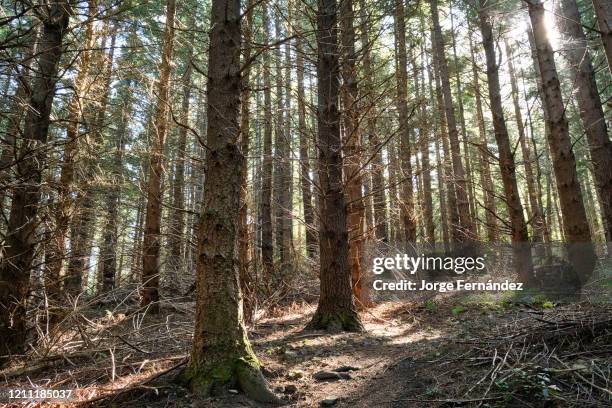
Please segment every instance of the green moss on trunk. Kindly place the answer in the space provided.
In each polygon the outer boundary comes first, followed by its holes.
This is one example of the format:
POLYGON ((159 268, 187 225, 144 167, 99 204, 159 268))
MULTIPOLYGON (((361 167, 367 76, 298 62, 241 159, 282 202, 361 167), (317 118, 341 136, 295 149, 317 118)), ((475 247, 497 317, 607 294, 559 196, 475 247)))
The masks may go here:
POLYGON ((216 361, 206 362, 199 366, 192 361, 177 377, 177 381, 182 385, 188 388, 197 395, 205 396, 218 395, 231 388, 239 388, 250 398, 256 401, 277 404, 282 402, 270 389, 269 385, 261 371, 261 365, 253 352, 249 347, 244 356, 224 359, 213 359, 216 361))

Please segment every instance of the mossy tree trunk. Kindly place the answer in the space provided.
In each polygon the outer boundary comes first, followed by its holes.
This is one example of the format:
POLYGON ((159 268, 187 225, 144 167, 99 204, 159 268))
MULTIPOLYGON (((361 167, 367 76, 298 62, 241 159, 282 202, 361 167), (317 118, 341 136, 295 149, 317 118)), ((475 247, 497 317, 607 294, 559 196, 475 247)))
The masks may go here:
POLYGON ((208 65, 208 109, 206 171, 203 193, 203 203, 199 230, 198 247, 196 315, 195 330, 190 362, 180 377, 196 394, 205 395, 215 394, 229 387, 239 386, 249 397, 259 401, 274 402, 278 400, 270 390, 261 372, 259 363, 250 346, 244 326, 242 296, 240 288, 238 255, 239 235, 240 192, 242 185, 245 158, 239 147, 240 130, 239 126, 241 83, 240 61, 241 35, 240 4, 239 0, 213 0, 208 65))

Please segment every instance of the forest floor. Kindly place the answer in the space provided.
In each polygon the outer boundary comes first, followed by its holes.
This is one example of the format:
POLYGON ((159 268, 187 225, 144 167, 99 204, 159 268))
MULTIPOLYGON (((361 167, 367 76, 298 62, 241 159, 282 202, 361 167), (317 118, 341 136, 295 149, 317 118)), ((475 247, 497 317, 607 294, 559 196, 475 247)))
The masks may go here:
MULTIPOLYGON (((275 314, 260 320, 249 332, 256 354, 260 357, 271 385, 292 407, 411 407, 474 406, 493 407, 606 406, 612 404, 612 308, 606 303, 594 304, 586 301, 566 305, 554 303, 541 296, 519 301, 507 296, 490 297, 441 294, 433 298, 379 303, 361 314, 366 332, 331 334, 303 330, 314 310, 314 305, 303 303, 277 309, 275 314)), ((196 398, 172 381, 184 363, 189 350, 194 316, 194 303, 177 301, 164 303, 160 317, 137 313, 129 315, 129 304, 91 308, 71 315, 65 324, 76 329, 56 334, 44 347, 40 346, 28 361, 0 372, 4 387, 73 389, 77 398, 72 404, 24 402, 21 406, 199 407, 221 407, 259 406, 235 390, 225 395, 207 399, 196 398)))

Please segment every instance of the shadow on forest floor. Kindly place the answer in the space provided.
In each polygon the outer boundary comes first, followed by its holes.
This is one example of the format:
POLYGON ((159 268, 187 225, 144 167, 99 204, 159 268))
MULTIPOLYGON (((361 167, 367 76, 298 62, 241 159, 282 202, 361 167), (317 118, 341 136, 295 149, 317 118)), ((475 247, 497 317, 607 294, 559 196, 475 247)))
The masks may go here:
MULTIPOLYGON (((263 319, 250 329, 250 338, 273 388, 287 399, 288 406, 303 407, 330 406, 348 407, 507 406, 602 406, 610 401, 612 308, 607 304, 580 303, 561 305, 537 296, 527 303, 508 296, 446 294, 425 300, 407 300, 381 303, 361 314, 366 332, 331 334, 302 331, 315 309, 312 305, 293 306, 274 317, 263 319), (326 380, 316 379, 321 376, 335 377, 326 380)), ((64 333, 47 347, 48 356, 32 358, 27 364, 4 370, 5 386, 31 388, 33 384, 44 388, 75 389, 80 401, 72 406, 171 407, 219 407, 260 406, 238 393, 206 399, 195 398, 172 381, 190 348, 194 303, 174 301, 163 305, 163 315, 153 316, 97 308, 71 317, 70 326, 81 329, 64 333)))

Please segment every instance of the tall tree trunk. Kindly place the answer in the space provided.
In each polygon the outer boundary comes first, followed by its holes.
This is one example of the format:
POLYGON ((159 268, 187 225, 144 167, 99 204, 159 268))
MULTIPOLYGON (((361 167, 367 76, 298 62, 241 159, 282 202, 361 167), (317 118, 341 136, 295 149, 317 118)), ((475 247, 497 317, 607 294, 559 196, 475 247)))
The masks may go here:
MULTIPOLYGON (((0 159, 0 215, 3 219, 1 226, 4 225, 6 196, 10 189, 10 182, 12 178, 13 161, 15 160, 15 155, 16 141, 20 131, 25 114, 29 96, 28 89, 30 85, 32 73, 32 63, 37 52, 37 48, 40 34, 40 24, 36 24, 32 28, 29 37, 30 43, 24 54, 21 71, 17 73, 16 78, 18 84, 8 110, 9 114, 6 126, 6 132, 0 140, 0 146, 1 150, 0 159)), ((10 76, 5 83, 10 86, 10 76)))
POLYGON ((47 247, 46 258, 45 284, 47 295, 51 297, 57 297, 61 289, 61 273, 66 256, 66 239, 74 209, 73 195, 75 176, 75 159, 79 149, 79 128, 81 124, 82 106, 86 96, 86 83, 89 74, 91 51, 94 41, 94 23, 96 12, 96 0, 88 0, 88 14, 83 48, 78 65, 78 72, 74 81, 72 97, 68 107, 68 121, 64 151, 60 177, 58 194, 53 211, 55 226, 55 231, 47 247))
MULTIPOLYGON (((272 197, 272 173, 273 169, 272 154, 272 113, 271 90, 270 67, 270 51, 266 50, 263 54, 263 76, 264 98, 264 129, 263 152, 262 177, 261 200, 261 252, 263 268, 263 274, 264 284, 268 293, 270 289, 269 285, 271 279, 274 275, 273 250, 273 230, 271 205, 272 197)), ((264 37, 264 47, 268 49, 269 39, 269 21, 267 8, 263 7, 262 14, 264 37)))
POLYGON ((465 174, 467 182, 467 190, 471 220, 474 228, 475 237, 478 237, 478 225, 476 222, 476 209, 474 185, 474 180, 472 176, 472 167, 469 146, 469 134, 466 129, 464 105, 463 100, 464 96, 461 77, 461 66, 457 55, 457 51, 455 27, 453 8, 453 0, 449 4, 449 12, 451 23, 451 39, 453 55, 453 63, 455 67, 455 80, 457 91, 457 99, 459 111, 459 121, 461 133, 461 139, 463 147, 463 154, 465 162, 465 174))
MULTIPOLYGON (((456 226, 458 216, 457 212, 455 188, 451 158, 451 154, 448 139, 448 130, 446 118, 444 110, 444 104, 438 67, 436 65, 435 70, 435 87, 437 114, 439 121, 441 145, 444 156, 441 163, 443 179, 445 183, 446 203, 442 220, 442 225, 446 224, 445 232, 443 230, 443 238, 446 234, 444 241, 444 248, 447 253, 451 250, 451 240, 453 236, 453 230, 456 226)), ((437 161, 440 163, 440 156, 437 161)))
POLYGON ((376 109, 374 97, 373 74, 371 55, 371 44, 369 34, 370 22, 366 13, 367 9, 365 0, 360 0, 360 12, 361 42, 364 49, 362 61, 363 63, 363 76, 366 110, 368 111, 366 127, 367 138, 369 146, 371 159, 372 195, 375 229, 376 238, 384 242, 388 242, 389 238, 389 233, 387 225, 386 200, 385 196, 384 175, 383 176, 384 168, 382 156, 382 149, 376 127, 376 109))
POLYGON ((123 100, 119 111, 119 115, 113 139, 114 143, 114 150, 112 153, 112 162, 110 171, 111 179, 109 188, 106 194, 106 224, 103 233, 103 241, 100 251, 100 256, 102 264, 102 291, 109 291, 115 287, 117 278, 117 261, 118 239, 119 211, 121 191, 123 183, 123 158, 125 147, 127 132, 127 128, 132 110, 131 84, 131 80, 128 79, 123 88, 123 100))
POLYGON ((593 167, 593 174, 599 199, 602 205, 602 217, 606 227, 604 228, 608 233, 606 237, 606 242, 612 242, 612 144, 609 137, 601 101, 595 79, 595 75, 590 54, 587 49, 587 39, 581 25, 581 17, 576 0, 562 0, 561 7, 563 18, 559 20, 559 27, 572 42, 566 53, 571 71, 574 77, 577 88, 577 97, 580 115, 587 138, 593 167))
MULTIPOLYGON (((444 140, 446 137, 446 122, 443 114, 440 94, 436 88, 434 97, 433 75, 433 71, 430 64, 428 64, 428 74, 429 96, 431 101, 436 101, 436 107, 432 111, 432 116, 439 119, 434 121, 435 127, 434 145, 436 157, 436 164, 438 191, 441 236, 444 252, 447 253, 450 251, 450 238, 448 221, 447 217, 448 213, 447 206, 447 192, 444 187, 444 181, 446 177, 445 172, 445 164, 440 155, 440 139, 444 140)), ((436 85, 440 82, 436 79, 436 85)))
POLYGON ((538 244, 543 242, 545 224, 542 211, 539 203, 536 182, 532 165, 534 161, 532 157, 530 149, 527 143, 526 133, 519 101, 518 88, 511 49, 506 39, 504 39, 510 77, 512 98, 514 107, 515 119, 517 126, 520 146, 524 163, 526 181, 527 185, 529 202, 531 210, 531 216, 533 228, 533 241, 538 244))
POLYGON ((317 87, 318 100, 317 119, 319 158, 319 178, 321 190, 320 229, 319 235, 320 249, 320 295, 317 309, 308 327, 312 329, 324 329, 330 331, 358 331, 363 328, 353 302, 351 286, 351 278, 348 260, 348 235, 346 219, 346 205, 343 192, 342 165, 340 127, 340 114, 338 109, 340 68, 338 58, 339 53, 337 27, 337 12, 338 8, 336 0, 320 0, 318 4, 316 29, 318 52, 317 75, 318 80, 317 87))
POLYGON ((492 180, 489 160, 487 136, 484 119, 479 75, 471 36, 469 36, 473 82, 476 110, 476 119, 478 123, 480 149, 480 176, 483 193, 484 203, 486 229, 488 242, 495 243, 497 239, 496 231, 497 220, 495 216, 495 204, 494 185, 492 180))
POLYGON ((68 1, 58 1, 48 6, 48 12, 42 22, 43 28, 38 54, 38 70, 34 81, 20 147, 17 153, 20 162, 16 169, 17 182, 13 190, 6 240, 5 254, 0 263, 0 337, 2 341, 0 352, 0 367, 8 361, 7 356, 19 354, 24 350, 26 337, 25 304, 28 288, 28 284, 37 242, 38 209, 40 202, 42 175, 46 165, 46 149, 42 148, 47 142, 51 109, 55 93, 59 61, 64 50, 62 42, 67 29, 72 9, 68 1))
POLYGON ((402 227, 400 223, 400 216, 399 212, 400 207, 398 197, 398 184, 401 177, 399 174, 399 162, 397 141, 392 138, 386 145, 387 151, 389 179, 388 186, 389 208, 389 214, 388 218, 390 235, 390 243, 393 245, 398 245, 400 238, 403 242, 403 238, 401 237, 402 227))
MULTIPOLYGON (((66 293, 74 295, 87 288, 88 282, 88 270, 90 257, 94 235, 94 228, 96 216, 95 207, 96 192, 94 187, 88 186, 77 195, 76 201, 79 207, 78 215, 71 228, 70 240, 71 244, 71 254, 66 271, 66 277, 64 283, 64 288, 66 293)), ((92 180, 95 170, 86 165, 85 174, 86 180, 92 180)))
POLYGON ((176 4, 175 0, 167 0, 166 7, 166 25, 163 38, 162 60, 160 66, 160 75, 157 87, 157 96, 153 128, 154 130, 149 162, 149 170, 147 194, 147 205, 144 225, 142 286, 141 295, 141 306, 148 307, 151 313, 159 313, 160 250, 161 246, 161 225, 164 167, 164 149, 168 125, 169 105, 169 83, 175 30, 174 25, 176 4))
POLYGON ((437 0, 429 0, 431 8, 431 12, 434 32, 433 44, 434 50, 434 57, 437 61, 437 66, 439 71, 444 102, 445 112, 449 135, 453 169, 453 180, 456 186, 456 210, 451 208, 451 222, 453 225, 452 231, 454 243, 471 242, 474 238, 474 227, 470 215, 468 192, 468 186, 463 165, 461 159, 460 147, 450 83, 447 62, 444 48, 444 44, 438 14, 438 4, 437 0))
MULTIPOLYGON (((421 169, 422 175, 422 185, 423 199, 421 200, 423 207, 424 229, 425 230, 424 237, 429 245, 433 247, 436 243, 435 234, 435 226, 433 218, 433 204, 431 175, 429 127, 427 123, 427 116, 425 100, 423 96, 425 93, 424 74, 418 67, 413 51, 411 54, 413 73, 415 84, 415 95, 418 105, 419 118, 418 123, 419 143, 422 160, 422 165, 421 169), (423 82, 419 83, 419 76, 423 82)), ((414 44, 412 50, 416 47, 414 44)))
POLYGON ((568 251, 569 259, 576 270, 582 283, 586 282, 591 275, 596 261, 596 256, 592 245, 590 232, 577 175, 575 158, 573 153, 561 90, 551 45, 548 40, 544 17, 545 10, 540 0, 530 0, 528 4, 542 83, 546 85, 543 90, 543 100, 547 110, 550 131, 547 135, 552 156, 553 166, 557 183, 561 209, 563 216, 564 235, 568 242, 568 251))
POLYGON ((208 103, 207 150, 202 212, 199 230, 198 247, 196 315, 195 329, 190 361, 181 377, 190 387, 194 393, 206 396, 237 383, 247 396, 262 402, 279 402, 270 390, 261 372, 261 365, 253 352, 244 326, 238 262, 240 196, 244 158, 239 145, 240 130, 239 126, 241 81, 240 57, 241 53, 241 36, 240 1, 213 0, 208 61, 208 103))
POLYGON ((513 152, 504 116, 500 87, 499 74, 492 27, 484 4, 485 0, 481 0, 479 14, 480 26, 486 58, 489 95, 490 104, 496 140, 499 152, 499 162, 502 181, 504 186, 505 198, 511 226, 511 240, 513 245, 514 267, 517 274, 525 283, 531 283, 533 279, 533 266, 527 226, 525 221, 516 178, 516 173, 513 152))
MULTIPOLYGON (((276 221, 275 238, 280 264, 278 278, 285 280, 291 265, 290 259, 291 255, 291 206, 290 191, 291 185, 290 162, 290 136, 286 131, 285 121, 290 118, 285 118, 285 103, 290 96, 283 80, 282 59, 281 45, 276 47, 276 73, 275 77, 276 87, 276 101, 277 105, 275 127, 275 153, 276 159, 274 168, 275 198, 275 217, 276 221)), ((276 12, 275 21, 275 29, 277 40, 280 40, 281 32, 280 16, 276 12)))
MULTIPOLYGON (((548 109, 547 105, 544 102, 544 92, 538 59, 536 46, 532 28, 530 28, 527 33, 531 51, 531 57, 534 70, 536 74, 535 76, 538 93, 538 97, 541 102, 543 118, 544 118, 544 129, 545 137, 548 141, 550 130, 550 123, 548 109)), ((543 155, 546 159, 542 161, 546 164, 546 178, 548 184, 552 181, 551 174, 553 170, 551 164, 548 144, 543 149, 543 155)), ((546 226, 550 225, 550 235, 552 235, 553 231, 552 225, 554 221, 553 215, 558 214, 558 211, 553 212, 552 207, 547 206, 546 214, 543 214, 546 226), (546 219, 548 215, 548 220, 546 219)), ((536 142, 532 131, 532 146, 536 160, 539 156, 536 142)), ((541 166, 537 165, 536 168, 541 174, 541 166)), ((562 229, 560 225, 559 226, 560 233, 562 234, 562 229)), ((546 250, 552 250, 548 246, 546 250)), ((541 207, 544 207, 541 202, 541 207)), ((548 186, 550 189, 550 184, 548 186)))
POLYGON ((597 20, 598 26, 604 47, 608 62, 610 72, 612 73, 612 4, 610 4, 609 0, 592 0, 597 20))
MULTIPOLYGON (((94 238, 94 230, 96 215, 96 202, 99 185, 96 181, 97 165, 96 155, 103 143, 102 132, 106 125, 105 119, 111 85, 115 43, 118 24, 114 22, 110 34, 111 45, 107 56, 104 52, 96 54, 100 58, 92 62, 92 67, 99 63, 103 67, 100 84, 94 83, 95 93, 99 91, 99 100, 90 106, 88 115, 91 116, 91 132, 79 138, 79 151, 83 153, 82 166, 78 183, 85 186, 78 191, 74 206, 79 209, 76 219, 72 223, 70 236, 71 254, 66 270, 66 277, 64 283, 65 292, 74 296, 87 287, 89 260, 94 238)), ((100 46, 103 51, 106 47, 107 35, 106 29, 100 46)))
MULTIPOLYGON (((144 221, 144 213, 146 209, 146 202, 143 194, 139 194, 137 209, 136 219, 133 232, 134 238, 134 245, 132 251, 132 255, 130 271, 130 282, 141 282, 141 277, 142 241, 144 221)), ((143 180, 142 184, 144 184, 143 180)))
POLYGON ((309 145, 308 140, 309 135, 306 120, 306 111, 304 81, 304 75, 305 69, 302 43, 301 10, 301 2, 297 2, 298 14, 298 31, 296 34, 296 54, 297 76, 297 98, 299 138, 300 167, 300 186, 302 194, 302 199, 305 229, 306 247, 306 252, 309 258, 313 259, 316 255, 316 235, 314 221, 314 213, 312 201, 312 195, 310 173, 309 145))
MULTIPOLYGON (((251 90, 250 86, 251 70, 251 66, 249 65, 244 68, 242 76, 242 86, 240 98, 241 107, 240 118, 240 148, 245 159, 243 162, 240 195, 240 205, 238 231, 239 249, 239 269, 240 285, 244 300, 244 316, 245 322, 251 322, 253 315, 253 283, 249 273, 249 235, 247 219, 248 211, 248 161, 250 137, 250 110, 251 90)), ((249 0, 246 6, 247 8, 246 18, 244 22, 244 39, 243 60, 250 65, 252 43, 253 13, 253 0, 249 0)))
MULTIPOLYGON (((195 34, 192 28, 187 42, 188 46, 188 50, 185 59, 185 71, 182 78, 182 99, 180 111, 180 123, 183 124, 178 126, 178 138, 172 196, 172 210, 167 269, 166 278, 169 287, 177 290, 178 280, 181 271, 185 270, 185 248, 184 244, 185 230, 185 181, 187 138, 187 127, 189 124, 189 117, 191 93, 192 89, 192 66, 193 50, 191 46, 194 40, 195 34)), ((196 26, 193 16, 187 26, 192 27, 196 26)))
POLYGON ((292 58, 291 54, 292 42, 292 17, 293 13, 292 0, 287 0, 287 19, 288 23, 285 24, 285 36, 287 39, 284 44, 285 64, 285 81, 284 86, 285 90, 284 107, 283 114, 284 112, 285 156, 283 162, 284 179, 283 200, 285 207, 285 216, 283 222, 284 233, 283 233, 286 257, 285 258, 285 265, 286 273, 290 275, 293 267, 293 162, 293 150, 292 119, 291 101, 292 97, 292 58))
MULTIPOLYGON (((527 109, 527 118, 529 129, 529 137, 531 144, 531 150, 528 145, 530 155, 533 148, 532 162, 534 165, 535 171, 536 199, 541 217, 543 240, 545 244, 550 244, 551 240, 550 235, 549 223, 547 222, 543 205, 542 176, 542 166, 539 157, 539 152, 535 137, 534 127, 532 118, 531 109, 527 109)), ((521 77, 523 88, 523 99, 528 103, 529 99, 527 95, 527 87, 525 83, 525 76, 521 67, 521 77)), ((548 257, 551 253, 552 249, 550 245, 545 245, 545 252, 548 257)))
POLYGON ((396 55, 397 105, 399 116, 400 150, 400 163, 401 168, 400 181, 401 195, 400 206, 401 218, 404 229, 404 238, 405 244, 408 249, 416 244, 416 230, 415 213, 413 193, 413 178, 411 162, 410 129, 409 130, 410 113, 408 107, 408 89, 407 70, 408 66, 406 50, 406 32, 404 0, 395 0, 394 21, 395 19, 394 30, 396 45, 396 55))
POLYGON ((358 101, 358 93, 355 43, 354 14, 352 0, 344 0, 341 4, 340 14, 342 57, 342 66, 341 70, 343 82, 342 91, 342 96, 344 111, 344 163, 345 189, 347 204, 347 223, 349 244, 348 262, 351 275, 353 294, 357 300, 361 301, 362 281, 361 261, 363 248, 364 230, 363 226, 365 209, 362 194, 363 179, 362 174, 362 163, 361 134, 359 126, 360 115, 358 101))

